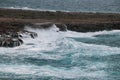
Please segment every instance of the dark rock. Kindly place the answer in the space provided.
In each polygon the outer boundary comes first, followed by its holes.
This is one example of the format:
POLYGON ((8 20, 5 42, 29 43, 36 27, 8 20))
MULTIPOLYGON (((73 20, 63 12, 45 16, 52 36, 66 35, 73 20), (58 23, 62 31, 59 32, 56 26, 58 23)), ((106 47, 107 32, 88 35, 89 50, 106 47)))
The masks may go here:
POLYGON ((12 38, 19 38, 19 34, 17 33, 12 33, 10 34, 12 38))
POLYGON ((21 38, 23 38, 23 36, 21 34, 17 35, 21 38))
POLYGON ((119 23, 115 22, 117 23, 112 22, 114 23, 86 23, 72 24, 65 24, 67 25, 67 29, 72 31, 83 32, 93 32, 98 31, 109 30, 113 30, 120 29, 120 23, 118 22, 119 23))
POLYGON ((24 43, 22 39, 22 35, 20 34, 25 34, 32 37, 30 38, 34 38, 33 39, 37 37, 38 36, 37 33, 33 32, 31 32, 23 30, 24 31, 15 32, 11 31, 5 32, 7 31, 1 31, 0 34, 0 47, 14 47, 22 45, 24 43))
POLYGON ((50 27, 54 24, 52 23, 36 23, 29 25, 34 28, 45 29, 51 28, 50 27))
POLYGON ((31 32, 30 35, 32 39, 33 37, 33 39, 37 37, 38 36, 37 33, 31 32))
POLYGON ((67 31, 67 26, 64 24, 55 24, 59 29, 61 31, 67 31))
POLYGON ((23 42, 21 39, 14 38, 16 39, 12 38, 6 38, 2 40, 1 38, 0 43, 0 47, 14 47, 19 46, 24 43, 23 42))
POLYGON ((22 39, 18 39, 21 44, 23 44, 24 43, 22 39))

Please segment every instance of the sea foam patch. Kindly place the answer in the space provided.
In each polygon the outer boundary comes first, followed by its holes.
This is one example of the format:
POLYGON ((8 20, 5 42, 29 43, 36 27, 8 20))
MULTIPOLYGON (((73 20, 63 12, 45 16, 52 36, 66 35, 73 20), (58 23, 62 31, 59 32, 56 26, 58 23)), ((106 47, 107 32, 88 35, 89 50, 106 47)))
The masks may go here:
MULTIPOLYGON (((0 51, 1 60, 5 60, 3 64, 3 61, 0 61, 0 73, 10 74, 23 76, 23 78, 25 74, 28 78, 32 76, 35 77, 55 77, 65 79, 78 79, 85 78, 93 80, 91 79, 106 79, 106 78, 111 75, 107 72, 106 68, 107 70, 109 66, 109 58, 105 58, 108 56, 115 55, 119 55, 120 49, 120 48, 107 46, 103 45, 89 44, 81 42, 79 42, 73 39, 73 37, 84 38, 82 37, 94 38, 94 35, 113 34, 117 32, 118 34, 120 31, 105 31, 101 32, 83 33, 74 32, 70 31, 64 32, 59 31, 58 33, 58 29, 54 24, 51 28, 44 30, 46 29, 34 29, 29 27, 25 28, 29 31, 37 32, 38 36, 36 39, 29 39, 29 37, 24 38, 24 44, 18 47, 12 48, 0 48, 1 53, 0 51), (101 61, 103 57, 105 61, 101 61), (7 60, 9 61, 7 64, 7 60)), ((0 74, 0 76, 4 76, 2 75, 0 74)))
POLYGON ((29 76, 29 75, 36 76, 40 76, 38 77, 45 76, 53 76, 55 77, 68 79, 72 78, 75 79, 73 78, 87 77, 85 76, 92 78, 98 78, 105 77, 108 75, 103 71, 95 71, 91 72, 84 70, 81 69, 77 67, 74 67, 70 69, 61 68, 57 68, 50 66, 41 66, 41 67, 29 65, 0 65, 0 72, 11 73, 13 73, 17 75, 21 75, 20 74, 24 76, 24 75, 29 76))

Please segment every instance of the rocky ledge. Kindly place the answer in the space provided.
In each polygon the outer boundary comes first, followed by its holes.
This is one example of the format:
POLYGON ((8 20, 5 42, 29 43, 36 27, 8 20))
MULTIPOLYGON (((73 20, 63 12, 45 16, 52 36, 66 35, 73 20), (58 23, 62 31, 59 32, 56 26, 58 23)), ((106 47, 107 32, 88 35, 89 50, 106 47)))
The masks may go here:
POLYGON ((79 32, 93 32, 107 30, 119 30, 120 28, 120 22, 100 22, 102 23, 98 22, 100 23, 46 23, 42 24, 44 23, 40 24, 42 23, 37 24, 39 23, 35 24, 37 23, 31 25, 34 27, 35 29, 35 27, 40 28, 45 28, 43 29, 48 28, 50 27, 50 26, 54 24, 54 26, 55 24, 58 29, 59 27, 59 31, 67 31, 67 30, 79 32))
POLYGON ((0 9, 0 46, 3 47, 13 47, 18 46, 24 43, 22 39, 22 35, 20 34, 25 34, 31 36, 31 38, 33 38, 37 37, 37 33, 33 32, 25 31, 24 28, 25 25, 33 26, 35 28, 44 28, 44 29, 48 28, 52 25, 54 24, 58 27, 60 31, 66 31, 68 30, 80 32, 92 32, 106 30, 120 30, 120 14, 118 13, 94 13, 76 12, 62 12, 58 11, 54 12, 44 11, 38 11, 26 10, 8 9, 0 9))
POLYGON ((34 39, 35 38, 37 37, 37 33, 28 31, 25 31, 13 32, 10 31, 2 33, 4 32, 2 30, 0 33, 0 47, 14 47, 22 45, 24 43, 22 39, 23 38, 22 34, 23 35, 29 36, 34 39))
POLYGON ((24 26, 23 25, 20 27, 21 24, 20 23, 16 23, 16 25, 12 23, 12 25, 9 24, 8 26, 8 23, 0 23, 2 27, 0 27, 0 47, 14 47, 22 45, 24 42, 22 39, 23 39, 23 35, 29 36, 34 39, 35 38, 37 37, 37 33, 24 30, 24 26), (20 24, 19 26, 15 26, 19 24, 20 24))

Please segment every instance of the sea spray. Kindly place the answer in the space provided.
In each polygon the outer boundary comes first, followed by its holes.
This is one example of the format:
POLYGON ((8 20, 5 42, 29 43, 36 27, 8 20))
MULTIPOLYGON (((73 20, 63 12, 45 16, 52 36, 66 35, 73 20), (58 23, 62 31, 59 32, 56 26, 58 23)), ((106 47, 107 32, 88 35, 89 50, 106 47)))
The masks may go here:
POLYGON ((34 29, 26 26, 26 30, 30 31, 35 32, 39 35, 36 39, 30 39, 30 37, 25 37, 23 38, 24 44, 20 46, 13 48, 0 48, 0 78, 9 79, 27 79, 32 80, 34 79, 39 80, 43 79, 54 80, 58 79, 59 80, 65 79, 76 80, 82 79, 87 80, 95 80, 93 79, 102 80, 113 80, 113 76, 119 78, 119 69, 118 71, 119 65, 119 56, 120 48, 118 47, 113 47, 105 45, 91 44, 75 40, 74 38, 89 38, 93 39, 97 38, 96 35, 103 35, 108 34, 112 35, 115 34, 119 35, 120 31, 119 30, 107 31, 96 32, 86 33, 81 33, 69 31, 65 32, 57 31, 59 30, 54 24, 51 28, 44 30, 46 29, 34 29), (115 66, 117 70, 114 70, 115 66))

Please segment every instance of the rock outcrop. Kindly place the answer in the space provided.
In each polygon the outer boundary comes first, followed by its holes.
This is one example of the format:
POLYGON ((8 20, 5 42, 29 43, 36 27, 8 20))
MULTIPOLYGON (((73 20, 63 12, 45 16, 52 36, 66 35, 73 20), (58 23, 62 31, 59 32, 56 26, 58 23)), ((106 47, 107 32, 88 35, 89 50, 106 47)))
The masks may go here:
POLYGON ((0 47, 12 47, 21 46, 19 45, 23 44, 23 40, 18 38, 5 38, 1 39, 0 37, 0 47))
POLYGON ((26 31, 24 30, 24 26, 26 25, 34 27, 35 28, 46 29, 50 28, 53 24, 55 24, 57 28, 58 27, 60 31, 66 31, 68 30, 80 32, 92 32, 106 30, 120 30, 120 14, 118 13, 93 13, 75 12, 62 12, 58 11, 54 12, 44 11, 38 11, 26 10, 8 9, 0 9, 0 46, 3 47, 11 47, 18 46, 24 43, 22 40, 23 36, 21 35, 23 34, 27 35, 34 39, 35 38, 37 37, 37 33, 26 31))
POLYGON ((98 23, 85 23, 73 24, 69 23, 71 24, 66 24, 68 30, 80 32, 93 32, 97 31, 110 30, 119 30, 120 28, 120 22, 109 22, 105 23, 107 22, 101 22, 103 23, 100 22, 98 23))
MULTIPOLYGON (((110 30, 115 30, 120 29, 120 22, 119 21, 117 22, 112 21, 114 22, 96 22, 98 23, 93 22, 89 23, 91 22, 87 22, 81 23, 83 22, 79 23, 55 23, 56 27, 60 28, 59 29, 59 31, 65 31, 69 30, 79 32, 93 32, 97 31, 110 30)), ((42 29, 46 29, 50 27, 52 27, 50 26, 54 24, 52 23, 36 23, 38 24, 34 24, 33 27, 42 29)))
MULTIPOLYGON (((34 39, 34 38, 38 37, 37 33, 24 30, 24 31, 19 32, 19 34, 24 34, 28 35, 32 38, 34 39)), ((22 35, 21 36, 22 38, 22 35)))
POLYGON ((33 32, 25 31, 21 31, 17 32, 13 32, 3 33, 3 31, 0 35, 0 47, 14 47, 22 45, 24 43, 22 39, 22 37, 23 39, 22 34, 28 35, 26 36, 29 36, 34 39, 35 38, 38 36, 37 33, 33 32))
POLYGON ((64 24, 56 24, 55 23, 56 27, 58 27, 60 31, 67 31, 67 26, 64 24))
POLYGON ((57 28, 59 28, 59 31, 67 31, 67 26, 65 24, 59 23, 51 23, 47 22, 49 23, 36 23, 29 25, 35 28, 43 29, 47 29, 53 26, 53 24, 56 25, 57 28))
POLYGON ((65 26, 67 26, 67 29, 72 31, 83 32, 92 32, 96 31, 107 30, 120 29, 120 14, 118 13, 100 13, 84 12, 62 12, 58 11, 54 12, 44 11, 38 11, 26 10, 10 9, 0 9, 0 27, 3 26, 4 26, 4 27, 9 25, 9 27, 12 26, 12 27, 19 26, 19 28, 21 28, 26 24, 30 24, 31 26, 31 23, 33 27, 45 28, 49 28, 52 24, 56 24, 56 26, 61 30, 59 31, 64 31, 66 30, 65 26), (2 25, 1 23, 2 21, 2 25), (58 24, 59 23, 61 24, 58 24))

